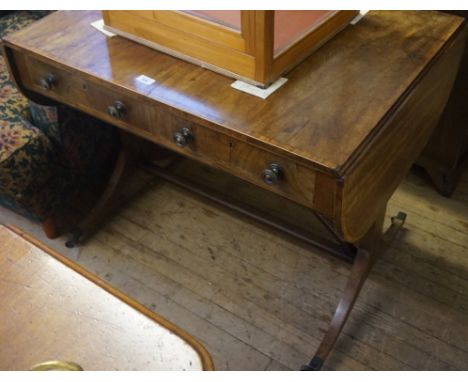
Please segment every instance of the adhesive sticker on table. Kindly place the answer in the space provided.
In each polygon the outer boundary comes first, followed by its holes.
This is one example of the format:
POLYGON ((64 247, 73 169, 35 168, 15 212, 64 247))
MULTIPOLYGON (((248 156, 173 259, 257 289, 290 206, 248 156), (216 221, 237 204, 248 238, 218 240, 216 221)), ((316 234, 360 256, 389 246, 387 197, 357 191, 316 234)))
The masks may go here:
POLYGON ((150 85, 154 83, 155 81, 154 79, 144 75, 141 75, 137 77, 136 80, 138 82, 145 85, 150 85))

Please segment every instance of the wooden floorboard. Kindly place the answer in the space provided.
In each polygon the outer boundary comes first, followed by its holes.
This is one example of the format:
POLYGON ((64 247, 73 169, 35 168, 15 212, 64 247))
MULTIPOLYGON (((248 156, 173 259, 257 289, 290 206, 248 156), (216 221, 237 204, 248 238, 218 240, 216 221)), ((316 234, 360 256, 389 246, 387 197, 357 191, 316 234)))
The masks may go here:
MULTIPOLYGON (((124 207, 82 248, 69 250, 63 246, 64 239, 46 240, 38 226, 4 209, 0 209, 0 222, 13 223, 23 228, 198 338, 211 353, 217 370, 296 370, 311 357, 328 325, 349 273, 349 265, 323 252, 162 181, 155 181, 150 187, 124 207)), ((466 170, 453 197, 448 199, 438 195, 419 171, 411 171, 392 198, 387 213, 389 217, 400 210, 408 213, 407 227, 371 272, 347 324, 324 368, 330 370, 468 370, 468 175, 466 170)), ((265 208, 289 213, 291 219, 305 223, 309 217, 306 210, 271 199, 265 208)), ((234 190, 257 203, 266 197, 241 185, 234 190)), ((203 179, 218 179, 214 173, 199 173, 203 179)), ((230 181, 218 180, 225 189, 234 189, 230 181)))

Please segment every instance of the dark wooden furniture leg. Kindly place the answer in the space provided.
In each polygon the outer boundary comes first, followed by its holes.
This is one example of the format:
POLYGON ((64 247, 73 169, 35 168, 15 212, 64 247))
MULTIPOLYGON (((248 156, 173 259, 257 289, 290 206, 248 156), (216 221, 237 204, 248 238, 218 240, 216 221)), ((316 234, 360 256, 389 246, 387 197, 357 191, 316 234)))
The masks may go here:
POLYGON ((433 161, 424 160, 423 158, 417 162, 424 167, 432 182, 437 191, 443 196, 450 197, 453 193, 457 185, 457 182, 462 172, 468 165, 468 150, 454 166, 450 167, 432 163, 433 161))
MULTIPOLYGON (((442 195, 449 198, 453 193, 455 189, 459 178, 461 174, 468 165, 468 109, 465 102, 468 98, 468 40, 465 44, 464 51, 454 85, 451 91, 450 96, 436 128, 417 163, 426 170, 436 190, 442 195)), ((468 20, 468 10, 447 10, 443 12, 463 17, 468 20)))
POLYGON ((392 224, 382 236, 382 220, 377 221, 371 229, 363 241, 357 247, 357 253, 342 297, 338 305, 327 332, 314 356, 309 364, 302 366, 301 370, 306 371, 316 371, 320 370, 333 347, 347 320, 362 287, 375 261, 392 241, 403 225, 407 216, 401 212, 397 216, 392 218, 392 224))
MULTIPOLYGON (((334 255, 352 263, 351 272, 342 297, 338 305, 328 330, 315 355, 309 364, 302 367, 301 370, 320 370, 342 330, 366 279, 374 263, 392 242, 403 226, 406 219, 406 213, 399 212, 397 216, 391 218, 392 222, 389 228, 383 233, 383 223, 385 215, 385 208, 380 214, 369 231, 359 243, 347 243, 335 232, 339 243, 334 245, 328 241, 323 241, 318 238, 302 232, 296 227, 292 227, 272 217, 253 209, 236 201, 231 200, 225 195, 221 195, 203 186, 198 185, 187 179, 182 178, 166 170, 153 165, 146 165, 145 170, 166 180, 248 216, 256 220, 294 236, 317 247, 328 251, 334 255)), ((333 227, 328 225, 326 221, 318 216, 321 222, 333 231, 333 227)))
POLYGON ((42 228, 48 239, 53 239, 57 238, 60 234, 60 232, 57 227, 56 220, 54 216, 49 216, 46 220, 42 222, 42 228))
POLYGON ((66 242, 66 246, 70 248, 83 243, 98 229, 101 222, 120 206, 131 198, 136 193, 144 187, 153 177, 143 182, 140 180, 134 190, 128 190, 126 186, 136 169, 143 163, 157 161, 161 161, 171 163, 177 158, 174 153, 161 147, 142 140, 124 132, 120 131, 121 148, 116 161, 111 175, 101 196, 89 213, 78 226, 74 229, 70 239, 66 242))
POLYGON ((130 169, 134 168, 135 161, 132 155, 125 149, 121 149, 119 153, 112 173, 106 186, 106 187, 101 196, 86 218, 74 229, 70 239, 66 243, 67 248, 71 248, 85 241, 95 230, 99 224, 113 209, 119 202, 119 191, 125 179, 125 174, 129 173, 130 169))

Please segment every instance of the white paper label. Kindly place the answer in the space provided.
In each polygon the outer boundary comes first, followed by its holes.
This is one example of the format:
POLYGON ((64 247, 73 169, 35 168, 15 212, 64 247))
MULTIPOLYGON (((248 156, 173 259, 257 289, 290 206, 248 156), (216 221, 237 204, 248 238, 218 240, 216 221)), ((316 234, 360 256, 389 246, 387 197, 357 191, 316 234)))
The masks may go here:
POLYGON ((145 85, 150 85, 154 83, 155 81, 154 79, 144 75, 141 75, 136 78, 136 81, 145 85))

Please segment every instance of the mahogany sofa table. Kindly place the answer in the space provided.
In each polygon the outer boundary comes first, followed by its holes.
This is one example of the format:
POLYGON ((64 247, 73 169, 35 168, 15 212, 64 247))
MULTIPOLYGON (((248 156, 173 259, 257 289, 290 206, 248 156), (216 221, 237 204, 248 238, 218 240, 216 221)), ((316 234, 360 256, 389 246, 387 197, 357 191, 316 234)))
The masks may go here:
POLYGON ((41 369, 62 366, 55 361, 74 362, 85 370, 213 370, 213 365, 209 354, 195 339, 172 324, 113 288, 72 261, 55 252, 17 228, 0 225, 0 339, 0 370, 30 370, 34 365, 42 364, 41 369))
MULTIPOLYGON (((108 37, 89 25, 102 16, 96 11, 60 11, 6 38, 5 50, 13 77, 24 94, 39 101, 64 103, 111 123, 125 131, 235 176, 295 202, 317 215, 335 237, 336 243, 327 243, 260 214, 239 206, 232 206, 264 222, 327 249, 353 263, 347 286, 323 341, 311 362, 304 369, 319 370, 335 343, 374 261, 404 222, 405 214, 399 213, 386 233, 382 234, 382 225, 388 200, 425 146, 443 110, 455 78, 466 36, 466 28, 462 18, 435 12, 403 11, 372 11, 356 25, 347 28, 286 75, 288 82, 267 99, 263 100, 231 88, 232 79, 169 56, 120 37, 108 37), (155 81, 140 81, 142 74, 155 81)), ((105 198, 118 189, 129 154, 124 150, 119 158, 105 198)), ((199 188, 173 177, 168 170, 152 169, 159 175, 195 190, 199 188)), ((234 204, 226 197, 216 199, 227 205, 234 204)))

